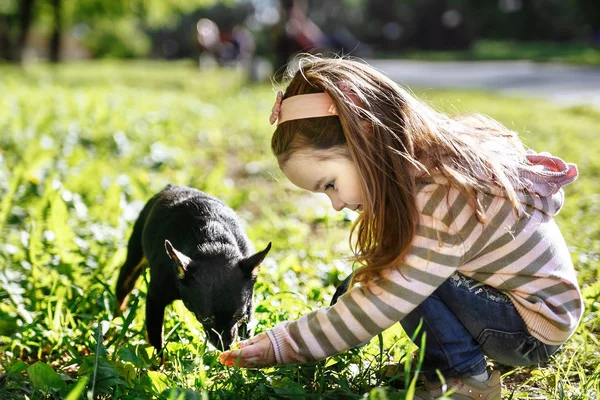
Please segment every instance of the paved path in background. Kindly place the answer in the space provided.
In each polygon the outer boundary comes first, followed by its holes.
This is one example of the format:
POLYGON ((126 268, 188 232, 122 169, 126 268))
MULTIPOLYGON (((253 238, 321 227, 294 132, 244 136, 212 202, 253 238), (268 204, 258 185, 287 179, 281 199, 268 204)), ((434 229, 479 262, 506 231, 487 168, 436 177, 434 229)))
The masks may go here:
POLYGON ((482 89, 512 95, 541 97, 560 105, 586 104, 600 107, 600 68, 571 66, 556 64, 542 64, 523 61, 473 62, 428 62, 405 60, 366 60, 370 64, 379 69, 396 81, 404 85, 425 88, 482 89))

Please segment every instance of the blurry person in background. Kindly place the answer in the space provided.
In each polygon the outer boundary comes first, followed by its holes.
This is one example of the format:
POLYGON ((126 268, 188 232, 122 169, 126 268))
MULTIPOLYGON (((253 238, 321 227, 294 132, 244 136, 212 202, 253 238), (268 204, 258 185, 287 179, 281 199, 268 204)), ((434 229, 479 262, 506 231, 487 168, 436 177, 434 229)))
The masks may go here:
POLYGON ((275 39, 274 48, 275 52, 274 69, 276 79, 284 73, 283 68, 291 57, 300 52, 308 52, 315 53, 322 52, 330 47, 327 38, 322 31, 307 15, 306 8, 302 2, 297 0, 280 0, 281 16, 279 23, 275 28, 275 39))
POLYGON ((196 25, 197 31, 197 37, 200 48, 201 53, 208 53, 216 59, 219 52, 220 39, 219 36, 220 36, 219 29, 215 22, 207 18, 203 18, 198 21, 196 25))
POLYGON ((238 24, 233 27, 230 32, 221 32, 217 24, 213 21, 207 18, 202 18, 196 23, 197 37, 201 53, 208 54, 219 66, 232 65, 244 68, 248 68, 251 62, 255 52, 255 42, 252 33, 245 26, 238 24))

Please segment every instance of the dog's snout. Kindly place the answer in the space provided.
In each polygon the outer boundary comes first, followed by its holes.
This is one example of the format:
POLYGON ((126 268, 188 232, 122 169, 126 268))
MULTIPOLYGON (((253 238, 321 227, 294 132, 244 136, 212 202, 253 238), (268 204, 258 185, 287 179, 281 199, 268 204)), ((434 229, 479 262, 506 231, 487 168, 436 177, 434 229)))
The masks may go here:
POLYGON ((221 331, 213 330, 215 329, 209 331, 208 336, 210 343, 216 347, 221 350, 228 350, 232 342, 236 339, 237 335, 237 328, 235 325, 233 328, 221 331))
POLYGON ((229 349, 229 348, 231 344, 231 340, 222 340, 221 342, 220 340, 219 346, 218 346, 220 350, 224 350, 222 351, 229 349))
POLYGON ((242 340, 248 339, 253 336, 253 332, 250 326, 246 323, 238 323, 236 332, 238 337, 242 340))

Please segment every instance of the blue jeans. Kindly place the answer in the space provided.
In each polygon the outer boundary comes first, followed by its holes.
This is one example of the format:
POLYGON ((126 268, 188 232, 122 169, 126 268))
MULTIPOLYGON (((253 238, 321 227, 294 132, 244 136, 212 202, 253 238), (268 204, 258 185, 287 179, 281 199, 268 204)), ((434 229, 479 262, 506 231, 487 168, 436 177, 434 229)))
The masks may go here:
POLYGON ((503 293, 487 285, 482 284, 456 272, 449 278, 430 296, 400 322, 407 334, 412 338, 422 318, 423 324, 415 339, 415 344, 420 345, 422 333, 427 331, 425 353, 422 369, 429 380, 437 379, 435 371, 438 368, 445 377, 478 375, 486 370, 485 354, 498 363, 513 366, 533 365, 546 361, 560 346, 546 345, 530 334, 524 322, 510 299, 503 293))

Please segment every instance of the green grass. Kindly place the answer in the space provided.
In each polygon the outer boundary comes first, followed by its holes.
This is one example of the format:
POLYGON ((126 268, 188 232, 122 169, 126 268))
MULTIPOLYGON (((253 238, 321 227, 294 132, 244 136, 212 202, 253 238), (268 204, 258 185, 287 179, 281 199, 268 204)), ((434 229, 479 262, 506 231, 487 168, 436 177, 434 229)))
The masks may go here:
MULTIPOLYGON (((402 398, 374 374, 385 360, 403 361, 415 348, 396 325, 362 350, 353 350, 315 364, 258 370, 241 370, 222 367, 217 360, 218 352, 205 343, 202 328, 179 301, 167 309, 165 332, 167 337, 166 364, 160 369, 144 339, 143 318, 146 283, 140 280, 123 317, 113 318, 113 289, 132 224, 145 200, 169 182, 193 186, 220 197, 240 214, 257 249, 273 241, 273 249, 261 268, 255 294, 258 332, 327 304, 337 284, 351 269, 347 236, 353 215, 335 213, 325 199, 293 188, 283 177, 269 151, 272 128, 267 121, 275 91, 268 85, 249 85, 234 71, 198 71, 190 64, 143 63, 73 63, 58 67, 36 66, 23 70, 0 66, 0 259, 0 399, 82 398, 177 399, 402 398)), ((600 395, 599 313, 600 295, 600 145, 597 139, 600 112, 584 107, 560 109, 541 101, 528 101, 474 92, 427 92, 423 94, 431 103, 450 112, 482 111, 522 133, 524 141, 535 149, 550 151, 579 165, 581 177, 567 188, 567 204, 557 219, 571 250, 586 301, 586 314, 577 332, 547 366, 505 370, 506 398, 538 398, 593 399, 600 395)))
POLYGON ((584 42, 538 42, 487 40, 477 40, 471 49, 462 51, 431 51, 409 50, 386 55, 392 58, 402 58, 431 61, 492 61, 525 60, 536 62, 556 62, 570 64, 590 66, 600 66, 600 48, 595 48, 584 42))

